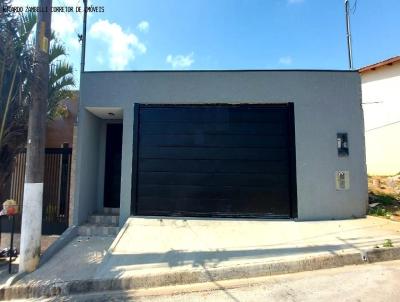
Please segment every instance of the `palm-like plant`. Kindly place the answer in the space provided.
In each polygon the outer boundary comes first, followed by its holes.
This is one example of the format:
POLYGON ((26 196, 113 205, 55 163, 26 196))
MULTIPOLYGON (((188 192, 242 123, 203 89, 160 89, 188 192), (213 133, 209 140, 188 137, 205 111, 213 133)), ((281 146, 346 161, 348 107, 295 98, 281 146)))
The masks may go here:
MULTIPOLYGON (((34 14, 25 14, 16 16, 11 13, 0 11, 0 18, 0 202, 4 197, 5 185, 9 178, 14 157, 19 152, 25 147, 26 141, 28 113, 31 96, 30 89, 33 77, 34 53, 34 30, 38 17, 34 14)), ((61 101, 73 95, 69 89, 75 85, 72 66, 65 61, 66 51, 64 47, 53 34, 50 46, 49 55, 50 70, 49 77, 49 90, 47 115, 50 119, 63 114, 61 101)), ((10 0, 0 0, 1 7, 10 5, 10 0)))
MULTIPOLYGON (((25 86, 29 83, 32 72, 33 54, 32 48, 29 44, 28 41, 34 25, 31 24, 30 15, 25 15, 18 18, 10 13, 4 12, 0 12, 0 116, 0 195, 4 195, 5 186, 9 177, 14 155, 18 152, 23 141, 26 135, 27 106, 26 101, 27 100, 25 86)), ((10 0, 1 0, 1 5, 10 5, 10 0)))
POLYGON ((63 106, 60 102, 68 98, 72 98, 73 92, 69 89, 75 86, 75 83, 73 75, 73 66, 62 59, 66 56, 66 50, 64 46, 55 38, 53 33, 49 54, 50 69, 49 76, 49 84, 48 107, 47 115, 49 118, 53 118, 57 116, 62 116, 66 113, 63 110, 63 106))

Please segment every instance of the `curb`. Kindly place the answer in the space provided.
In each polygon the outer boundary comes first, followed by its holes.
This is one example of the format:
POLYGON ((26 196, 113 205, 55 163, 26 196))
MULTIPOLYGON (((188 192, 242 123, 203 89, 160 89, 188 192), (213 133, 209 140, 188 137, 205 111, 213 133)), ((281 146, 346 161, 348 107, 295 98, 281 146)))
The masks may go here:
MULTIPOLYGON (((10 287, 11 286, 17 282, 29 273, 25 272, 19 272, 14 275, 8 278, 5 284, 6 287, 10 287)), ((18 267, 17 268, 18 270, 18 267)))
MULTIPOLYGON (((40 258, 39 267, 41 266, 49 260, 59 251, 68 244, 71 240, 77 236, 78 230, 77 226, 71 226, 64 231, 58 239, 49 246, 40 258)), ((28 274, 28 272, 17 272, 16 274, 8 278, 5 284, 5 287, 10 287, 28 274)), ((18 264, 17 266, 16 265, 18 271, 18 264)))
POLYGON ((37 281, 19 285, 0 287, 0 300, 61 296, 94 292, 117 290, 126 290, 158 287, 215 281, 258 277, 292 273, 339 267, 349 265, 353 265, 400 259, 400 247, 394 248, 384 248, 374 249, 363 252, 356 252, 339 255, 335 254, 312 257, 308 257, 300 259, 276 262, 207 269, 184 270, 158 274, 141 275, 122 278, 110 279, 99 279, 66 281, 60 282, 49 281, 43 282, 37 281))

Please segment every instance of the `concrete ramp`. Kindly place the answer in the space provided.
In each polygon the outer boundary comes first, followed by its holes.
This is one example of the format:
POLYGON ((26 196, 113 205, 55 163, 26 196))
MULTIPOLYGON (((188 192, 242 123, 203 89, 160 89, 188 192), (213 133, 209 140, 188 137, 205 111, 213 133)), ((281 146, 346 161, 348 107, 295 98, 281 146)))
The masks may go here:
POLYGON ((96 272, 96 278, 129 278, 137 275, 160 274, 184 270, 209 270, 221 268, 231 268, 306 258, 312 258, 318 255, 338 255, 354 252, 358 253, 372 249, 377 246, 381 247, 386 239, 390 239, 395 247, 400 245, 400 224, 392 221, 370 217, 363 219, 332 221, 318 221, 306 222, 266 220, 201 219, 130 217, 110 248, 106 257, 96 272))

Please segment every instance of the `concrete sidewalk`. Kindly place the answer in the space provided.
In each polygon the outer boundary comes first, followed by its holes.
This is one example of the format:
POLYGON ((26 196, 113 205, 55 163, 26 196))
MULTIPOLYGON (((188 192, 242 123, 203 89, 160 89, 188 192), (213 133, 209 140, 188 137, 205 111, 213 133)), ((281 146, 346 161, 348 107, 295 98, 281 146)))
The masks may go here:
POLYGON ((33 282, 61 282, 75 280, 83 280, 94 279, 96 271, 102 263, 104 257, 113 241, 114 237, 88 237, 78 236, 68 244, 60 251, 56 254, 47 262, 34 272, 29 274, 19 281, 17 284, 33 282))
POLYGON ((350 252, 365 251, 377 245, 381 247, 385 239, 390 239, 395 246, 400 246, 400 224, 377 218, 369 217, 365 219, 330 221, 299 222, 293 221, 249 220, 237 220, 223 219, 219 220, 201 219, 168 219, 130 218, 124 232, 113 246, 110 254, 97 272, 96 277, 106 276, 111 277, 125 277, 133 274, 154 273, 179 269, 230 267, 234 266, 273 262, 319 255, 336 255, 350 252))
MULTIPOLYGON (((12 265, 11 274, 9 274, 8 269, 9 265, 8 264, 9 257, 0 259, 0 286, 4 286, 10 278, 14 276, 18 271, 19 257, 13 258, 12 265)), ((43 254, 48 248, 51 245, 61 236, 57 235, 42 235, 41 242, 41 254, 43 254)), ((10 241, 11 233, 1 233, 0 251, 10 247, 10 241)), ((13 240, 13 247, 20 251, 20 234, 15 232, 13 240)))
POLYGON ((351 264, 361 264, 365 261, 371 262, 396 259, 400 257, 400 223, 373 217, 350 220, 301 222, 291 221, 207 219, 143 218, 131 217, 113 243, 111 238, 97 237, 78 237, 36 271, 26 276, 2 296, 15 298, 20 297, 77 293, 89 291, 136 288, 159 286, 262 276, 341 266, 351 264), (394 247, 388 249, 381 247, 386 239, 390 239, 394 247))

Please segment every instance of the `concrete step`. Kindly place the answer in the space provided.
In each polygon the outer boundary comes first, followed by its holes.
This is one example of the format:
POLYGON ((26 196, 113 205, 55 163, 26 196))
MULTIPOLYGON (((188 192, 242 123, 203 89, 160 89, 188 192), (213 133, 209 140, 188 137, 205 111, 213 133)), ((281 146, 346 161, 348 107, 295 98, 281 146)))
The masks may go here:
POLYGON ((119 231, 119 227, 118 226, 114 226, 97 224, 92 224, 88 223, 83 225, 79 227, 78 234, 81 236, 115 236, 117 235, 119 231))
POLYGON ((98 224, 112 226, 118 226, 119 224, 119 215, 107 214, 94 214, 89 217, 89 223, 92 224, 98 224))
POLYGON ((120 208, 114 208, 104 207, 103 209, 103 213, 106 214, 119 215, 120 211, 120 208))

